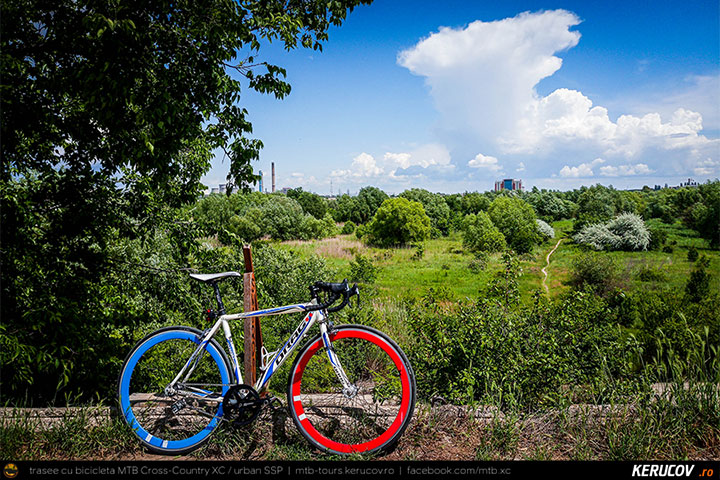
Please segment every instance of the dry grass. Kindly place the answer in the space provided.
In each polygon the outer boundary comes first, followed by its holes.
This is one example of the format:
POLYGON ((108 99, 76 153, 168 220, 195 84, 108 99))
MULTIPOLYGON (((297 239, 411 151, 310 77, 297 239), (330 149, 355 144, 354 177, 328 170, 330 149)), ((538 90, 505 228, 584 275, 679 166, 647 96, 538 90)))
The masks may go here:
POLYGON ((332 258, 352 260, 357 253, 366 254, 369 249, 363 243, 349 235, 344 235, 325 239, 308 241, 296 240, 284 242, 285 245, 289 245, 303 249, 307 249, 320 256, 326 258, 332 258))

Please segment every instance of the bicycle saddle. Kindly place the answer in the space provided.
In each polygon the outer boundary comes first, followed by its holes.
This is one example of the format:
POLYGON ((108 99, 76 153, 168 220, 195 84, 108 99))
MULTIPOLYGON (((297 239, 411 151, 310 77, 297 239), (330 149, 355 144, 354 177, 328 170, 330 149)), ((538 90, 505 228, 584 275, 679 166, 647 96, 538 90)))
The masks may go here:
POLYGON ((227 272, 207 274, 189 274, 190 277, 196 280, 206 283, 211 283, 222 280, 226 278, 233 277, 242 277, 242 274, 234 271, 227 272))

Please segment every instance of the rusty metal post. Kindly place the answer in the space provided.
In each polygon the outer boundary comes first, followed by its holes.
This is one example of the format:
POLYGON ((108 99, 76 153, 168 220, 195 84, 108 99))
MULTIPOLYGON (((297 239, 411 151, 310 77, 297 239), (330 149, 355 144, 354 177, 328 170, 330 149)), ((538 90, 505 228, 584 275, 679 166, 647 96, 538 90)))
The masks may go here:
MULTIPOLYGON (((251 317, 244 320, 244 382, 249 385, 254 385, 257 379, 257 367, 260 363, 261 359, 261 352, 262 340, 259 317, 251 317)), ((245 271, 243 279, 244 305, 244 311, 253 311, 258 309, 256 286, 253 268, 251 248, 248 244, 243 247, 243 252, 245 264, 245 271)))

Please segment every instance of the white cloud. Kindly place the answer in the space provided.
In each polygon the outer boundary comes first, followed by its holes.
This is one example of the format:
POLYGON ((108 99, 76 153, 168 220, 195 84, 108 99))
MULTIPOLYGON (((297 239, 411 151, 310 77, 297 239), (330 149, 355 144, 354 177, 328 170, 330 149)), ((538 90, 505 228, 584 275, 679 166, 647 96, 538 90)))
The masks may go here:
POLYGON ((473 168, 477 168, 484 169, 491 171, 496 172, 502 169, 502 166, 498 164, 498 159, 494 157, 485 155, 478 153, 475 158, 474 158, 468 162, 468 166, 473 168))
POLYGON ((525 166, 524 162, 520 162, 517 167, 516 170, 516 172, 521 172, 525 171, 525 166))
POLYGON ((600 168, 600 175, 609 177, 626 176, 646 175, 652 173, 652 170, 645 164, 640 163, 633 165, 630 164, 617 166, 604 166, 600 168))
POLYGON ((366 179, 370 179, 379 176, 383 174, 383 168, 377 165, 375 158, 369 154, 364 152, 354 157, 349 170, 335 170, 331 172, 331 177, 366 179))
POLYGON ((435 175, 444 174, 453 170, 455 166, 450 163, 450 154, 444 145, 432 143, 420 146, 407 152, 386 152, 381 159, 377 159, 372 155, 364 152, 354 157, 349 168, 331 171, 330 177, 345 180, 356 185, 366 182, 391 181, 408 182, 410 177, 422 176, 426 173, 435 175))
POLYGON ((592 167, 605 163, 605 161, 601 158, 597 158, 591 162, 587 163, 583 163, 577 166, 572 167, 567 165, 563 166, 559 173, 560 177, 571 178, 583 178, 595 176, 592 167))
MULTIPOLYGON (((534 13, 523 13, 511 18, 491 22, 475 21, 462 28, 442 28, 398 55, 397 62, 414 74, 424 77, 441 118, 440 131, 450 138, 466 144, 464 148, 473 151, 483 150, 489 156, 511 155, 529 165, 529 173, 555 171, 563 156, 581 152, 604 156, 621 165, 600 170, 603 175, 637 175, 646 173, 639 165, 645 165, 648 171, 672 171, 676 174, 709 168, 696 163, 709 157, 716 162, 720 149, 720 141, 703 136, 703 116, 699 112, 701 102, 717 104, 717 89, 710 88, 720 84, 716 77, 694 77, 696 88, 693 94, 675 96, 666 104, 674 106, 672 110, 627 113, 612 120, 606 107, 594 104, 590 98, 577 90, 560 88, 543 97, 536 92, 537 83, 561 69, 562 61, 556 54, 577 45, 581 34, 570 29, 582 23, 576 14, 563 10, 534 13)), ((560 171, 560 176, 571 177, 593 176, 592 165, 584 164, 573 166, 567 164, 560 171)), ((717 124, 720 108, 706 108, 717 124)), ((474 161, 476 167, 488 167, 479 160, 474 161)))
POLYGON ((705 158, 707 159, 697 162, 693 169, 693 174, 700 176, 709 176, 716 175, 720 174, 720 160, 714 160, 710 158, 705 158))
POLYGON ((468 130, 472 133, 480 132, 492 139, 513 129, 517 118, 523 115, 528 104, 533 101, 535 84, 559 70, 563 61, 553 53, 576 46, 581 35, 568 29, 580 23, 579 18, 571 12, 557 10, 536 14, 524 13, 512 18, 491 22, 474 21, 465 28, 456 29, 444 27, 398 55, 398 63, 417 75, 424 76, 438 109, 443 116, 444 127, 451 130, 468 130))
POLYGON ((560 170, 559 175, 562 177, 580 178, 581 177, 593 177, 594 173, 590 165, 585 163, 575 167, 570 167, 566 165, 560 170))

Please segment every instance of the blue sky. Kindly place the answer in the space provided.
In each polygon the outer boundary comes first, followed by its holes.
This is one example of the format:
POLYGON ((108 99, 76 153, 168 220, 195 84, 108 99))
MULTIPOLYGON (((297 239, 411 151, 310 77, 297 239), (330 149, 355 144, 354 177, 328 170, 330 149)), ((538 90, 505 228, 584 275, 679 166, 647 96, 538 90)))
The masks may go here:
MULTIPOLYGON (((286 67, 293 92, 284 101, 246 90, 240 103, 248 109, 255 136, 266 144, 254 168, 264 171, 266 187, 270 185, 270 162, 275 162, 277 188, 299 187, 322 194, 357 191, 365 185, 375 185, 393 194, 416 186, 439 192, 486 191, 500 178, 522 178, 526 189, 534 186, 564 190, 597 183, 623 188, 678 182, 693 178, 699 181, 720 177, 720 13, 717 1, 669 2, 604 1, 506 2, 377 0, 371 5, 357 8, 340 28, 332 29, 322 52, 301 49, 287 52, 275 44, 264 46, 255 59, 286 67)), ((210 186, 223 182, 229 166, 219 155, 203 181, 210 186)))

